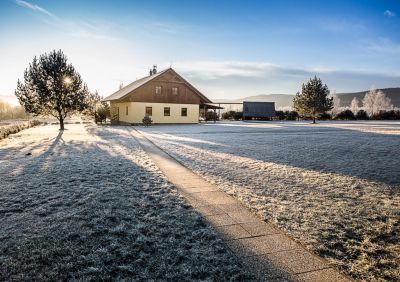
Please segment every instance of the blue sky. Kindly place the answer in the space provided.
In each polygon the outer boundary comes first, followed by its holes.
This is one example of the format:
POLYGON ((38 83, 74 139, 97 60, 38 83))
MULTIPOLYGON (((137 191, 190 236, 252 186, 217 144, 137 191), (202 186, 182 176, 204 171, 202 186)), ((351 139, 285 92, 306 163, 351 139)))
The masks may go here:
POLYGON ((293 94, 300 89, 300 85, 314 75, 320 76, 329 88, 339 92, 364 90, 373 87, 400 87, 400 1, 209 1, 76 1, 4 0, 0 2, 0 97, 12 96, 18 80, 34 56, 56 49, 62 49, 87 83, 91 90, 98 90, 101 95, 106 96, 118 89, 119 84, 129 82, 146 75, 150 66, 156 64, 161 69, 171 66, 211 98, 236 98, 258 94, 279 93, 293 94))

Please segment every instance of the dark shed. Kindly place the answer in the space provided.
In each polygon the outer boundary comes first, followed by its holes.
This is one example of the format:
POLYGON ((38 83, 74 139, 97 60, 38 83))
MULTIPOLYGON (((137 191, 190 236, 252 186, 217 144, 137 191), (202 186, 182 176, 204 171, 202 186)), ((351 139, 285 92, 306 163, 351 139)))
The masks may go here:
POLYGON ((243 119, 247 120, 252 119, 270 119, 275 116, 275 102, 252 102, 244 101, 243 104, 243 119))

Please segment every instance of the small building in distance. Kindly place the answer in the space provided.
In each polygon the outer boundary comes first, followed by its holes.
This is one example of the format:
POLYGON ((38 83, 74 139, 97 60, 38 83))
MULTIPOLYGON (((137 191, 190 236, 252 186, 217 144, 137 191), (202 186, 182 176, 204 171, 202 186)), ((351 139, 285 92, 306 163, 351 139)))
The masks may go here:
POLYGON ((201 111, 205 111, 212 105, 208 105, 211 101, 192 85, 171 68, 158 72, 155 65, 149 76, 139 79, 120 89, 102 101, 110 101, 111 119, 111 123, 116 124, 140 124, 145 116, 150 116, 154 123, 159 124, 171 124, 198 123, 201 111))
POLYGON ((275 115, 275 102, 257 102, 243 101, 243 120, 271 120, 275 115))

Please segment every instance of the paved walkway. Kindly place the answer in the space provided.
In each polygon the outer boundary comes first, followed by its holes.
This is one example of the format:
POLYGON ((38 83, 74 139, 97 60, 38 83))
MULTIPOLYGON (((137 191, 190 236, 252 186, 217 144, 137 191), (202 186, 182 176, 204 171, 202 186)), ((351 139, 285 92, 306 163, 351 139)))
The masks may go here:
POLYGON ((175 185, 186 199, 215 229, 225 241, 233 255, 237 256, 244 266, 261 281, 337 281, 351 281, 341 274, 326 261, 314 255, 272 225, 265 222, 249 211, 237 200, 206 181, 181 164, 147 139, 141 132, 135 131, 134 136, 143 148, 171 182, 175 185))

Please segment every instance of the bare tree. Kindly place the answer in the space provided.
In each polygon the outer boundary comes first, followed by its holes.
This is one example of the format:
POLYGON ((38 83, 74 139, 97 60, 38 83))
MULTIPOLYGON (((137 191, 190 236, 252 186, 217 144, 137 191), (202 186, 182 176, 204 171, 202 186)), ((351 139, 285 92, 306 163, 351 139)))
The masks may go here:
POLYGON ((351 102, 350 108, 354 115, 356 115, 359 109, 359 101, 355 96, 351 102))
POLYGON ((333 107, 330 111, 330 115, 331 114, 333 118, 334 117, 340 112, 341 112, 340 107, 340 99, 337 94, 335 90, 334 90, 332 91, 331 91, 329 96, 332 98, 333 103, 333 107))
POLYGON ((363 100, 363 105, 364 109, 368 114, 371 117, 377 114, 381 111, 388 111, 393 109, 393 106, 391 102, 390 98, 386 97, 386 95, 380 90, 372 89, 368 92, 367 92, 363 100))

